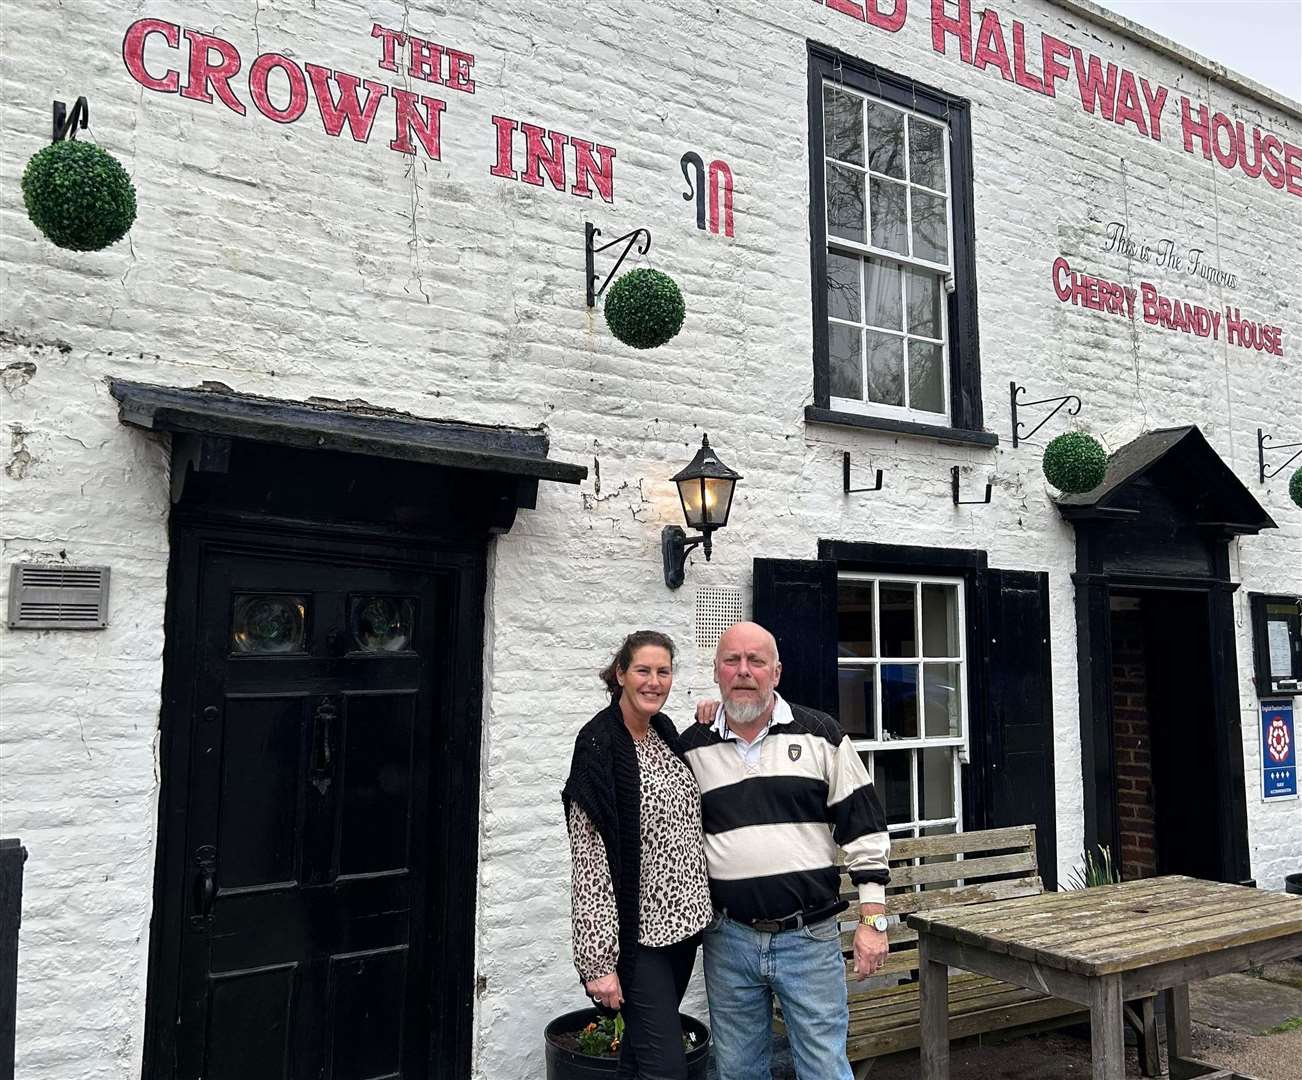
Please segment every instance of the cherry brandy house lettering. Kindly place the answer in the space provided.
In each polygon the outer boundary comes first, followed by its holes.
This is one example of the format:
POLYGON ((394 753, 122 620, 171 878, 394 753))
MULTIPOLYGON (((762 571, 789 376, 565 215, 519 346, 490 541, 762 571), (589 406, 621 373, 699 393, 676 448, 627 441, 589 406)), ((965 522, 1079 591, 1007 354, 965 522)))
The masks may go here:
POLYGON ((1223 330, 1227 344, 1252 351, 1260 351, 1280 357, 1284 356, 1282 327, 1243 317, 1238 306, 1226 306, 1223 312, 1164 295, 1151 282, 1141 281, 1138 288, 1098 277, 1072 269, 1067 259, 1060 256, 1053 262, 1051 275, 1054 291, 1060 302, 1091 309, 1133 320, 1138 306, 1139 315, 1146 324, 1219 341, 1223 330))

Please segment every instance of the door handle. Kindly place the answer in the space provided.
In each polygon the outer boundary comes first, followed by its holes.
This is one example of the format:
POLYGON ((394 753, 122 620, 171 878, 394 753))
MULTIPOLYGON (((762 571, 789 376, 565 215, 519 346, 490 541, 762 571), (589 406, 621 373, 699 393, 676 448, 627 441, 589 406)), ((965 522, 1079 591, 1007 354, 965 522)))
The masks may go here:
POLYGON ((310 775, 311 782, 321 795, 325 794, 331 782, 333 761, 332 730, 338 711, 329 697, 323 697, 314 713, 310 775))
POLYGON ((217 851, 214 845, 203 845, 196 850, 195 859, 197 871, 194 883, 194 914, 191 920, 198 924, 209 922, 211 914, 216 894, 216 859, 217 851))

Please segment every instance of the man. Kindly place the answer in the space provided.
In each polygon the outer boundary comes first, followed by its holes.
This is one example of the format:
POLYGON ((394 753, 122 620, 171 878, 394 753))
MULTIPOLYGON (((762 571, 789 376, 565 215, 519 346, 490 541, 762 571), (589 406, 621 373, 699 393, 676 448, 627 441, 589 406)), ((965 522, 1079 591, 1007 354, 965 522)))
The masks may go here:
POLYGON ((774 637, 759 624, 745 622, 732 625, 721 637, 715 657, 715 678, 723 698, 712 723, 696 724, 682 736, 687 760, 700 786, 708 871, 716 917, 704 935, 705 971, 719 1080, 755 1080, 770 1077, 771 1001, 778 995, 799 1080, 852 1080, 846 1053, 848 1006, 838 916, 848 905, 839 899, 838 848, 843 850, 852 882, 858 887, 860 921, 854 935, 854 969, 862 977, 877 971, 887 955, 884 909, 889 843, 884 813, 858 754, 830 716, 783 700, 776 692, 782 670, 774 637))

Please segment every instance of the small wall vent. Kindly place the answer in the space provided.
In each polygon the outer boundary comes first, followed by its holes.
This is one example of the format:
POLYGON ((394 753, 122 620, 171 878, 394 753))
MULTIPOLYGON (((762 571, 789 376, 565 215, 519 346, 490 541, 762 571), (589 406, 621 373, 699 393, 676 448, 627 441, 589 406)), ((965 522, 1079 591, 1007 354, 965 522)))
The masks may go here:
POLYGON ((731 625, 743 619, 743 599, 741 589, 713 586, 700 586, 696 591, 694 629, 697 648, 714 652, 722 633, 731 625))
POLYGON ((107 625, 110 568, 106 566, 87 566, 79 567, 50 564, 22 564, 11 567, 8 625, 10 629, 104 629, 107 625))

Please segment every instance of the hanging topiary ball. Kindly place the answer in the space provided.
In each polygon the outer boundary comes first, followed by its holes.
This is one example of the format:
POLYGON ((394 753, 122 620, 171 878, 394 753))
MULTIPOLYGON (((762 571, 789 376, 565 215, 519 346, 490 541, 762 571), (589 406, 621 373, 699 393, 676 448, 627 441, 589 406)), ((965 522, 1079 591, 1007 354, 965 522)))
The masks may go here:
POLYGON ((671 277, 657 270, 642 268, 628 272, 616 280, 607 293, 604 308, 606 321, 612 333, 621 341, 634 348, 645 349, 657 347, 671 340, 681 329, 685 316, 685 303, 679 287, 671 277))
POLYGON ((130 228, 136 217, 136 196, 130 177, 118 160, 97 145, 73 139, 67 139, 48 145, 31 157, 21 178, 24 200, 30 220, 51 242, 62 248, 79 251, 100 250, 120 240, 130 228))
POLYGON ((1106 470, 1107 454, 1097 439, 1085 432, 1069 432, 1054 438, 1046 447, 1043 458, 1043 471, 1050 484, 1064 493, 1079 493, 1091 490, 1103 480, 1106 470))
POLYGON ((1302 508, 1302 467, 1299 467, 1293 474, 1290 480, 1289 489, 1290 497, 1295 504, 1302 508))

